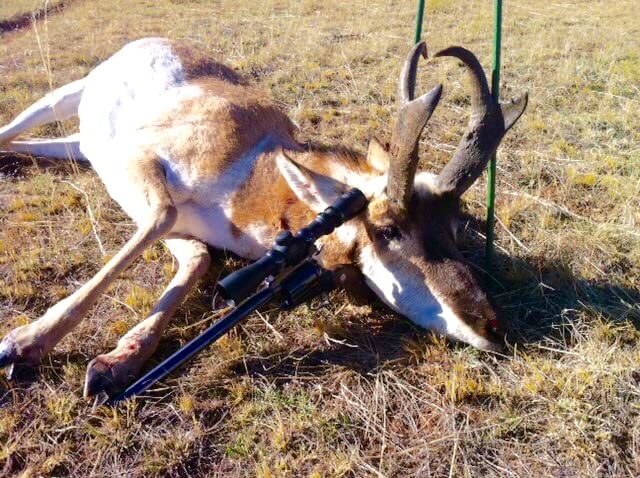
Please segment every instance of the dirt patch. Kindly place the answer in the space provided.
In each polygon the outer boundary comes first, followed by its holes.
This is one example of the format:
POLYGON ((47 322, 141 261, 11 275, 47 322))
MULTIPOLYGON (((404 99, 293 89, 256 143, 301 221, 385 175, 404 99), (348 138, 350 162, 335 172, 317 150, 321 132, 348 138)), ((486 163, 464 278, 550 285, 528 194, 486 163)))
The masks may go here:
POLYGON ((60 12, 68 7, 73 2, 69 0, 63 0, 37 9, 34 11, 16 15, 6 20, 0 20, 0 36, 5 35, 11 32, 28 28, 34 20, 39 20, 46 17, 60 12))

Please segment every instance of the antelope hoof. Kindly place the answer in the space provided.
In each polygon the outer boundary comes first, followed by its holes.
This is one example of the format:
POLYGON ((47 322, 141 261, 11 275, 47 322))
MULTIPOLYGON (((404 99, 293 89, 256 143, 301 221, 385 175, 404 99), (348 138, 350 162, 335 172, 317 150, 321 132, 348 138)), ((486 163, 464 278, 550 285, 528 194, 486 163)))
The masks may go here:
POLYGON ((109 396, 116 394, 127 382, 127 376, 123 377, 113 357, 106 355, 100 355, 91 361, 87 368, 84 390, 83 394, 86 399, 105 393, 109 396))
POLYGON ((4 368, 14 364, 17 360, 17 355, 16 348, 15 344, 9 336, 8 336, 0 342, 0 368, 4 368))
POLYGON ((138 357, 119 353, 110 353, 101 355, 92 360, 89 364, 87 368, 84 391, 85 400, 93 397, 106 394, 110 397, 118 393, 130 383, 135 377, 139 368, 139 364, 138 357))
POLYGON ((36 341, 28 339, 30 336, 27 326, 23 326, 15 329, 5 336, 0 343, 0 368, 11 367, 9 375, 12 375, 11 370, 14 370, 13 366, 17 364, 35 365, 46 352, 43 347, 35 345, 36 341), (23 340, 26 336, 27 340, 23 340))

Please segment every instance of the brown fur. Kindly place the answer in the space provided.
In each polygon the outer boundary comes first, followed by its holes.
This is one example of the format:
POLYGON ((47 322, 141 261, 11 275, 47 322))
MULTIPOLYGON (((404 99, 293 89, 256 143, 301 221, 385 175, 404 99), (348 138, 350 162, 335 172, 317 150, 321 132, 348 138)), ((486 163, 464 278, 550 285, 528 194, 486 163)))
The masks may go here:
POLYGON ((394 261, 398 264, 405 264, 405 274, 418 274, 423 277, 428 288, 451 308, 458 317, 482 336, 497 341, 498 337, 491 329, 499 324, 496 309, 473 272, 458 250, 451 228, 452 222, 459 213, 459 199, 448 195, 442 196, 429 194, 425 197, 414 193, 407 216, 399 218, 394 216, 394 209, 387 198, 372 202, 369 206, 365 229, 377 253, 385 263, 394 261), (399 225, 403 233, 402 254, 406 261, 398 260, 396 253, 388 250, 380 239, 376 237, 376 231, 389 224, 399 225), (407 222, 406 217, 413 218, 407 222))
MULTIPOLYGON (((342 147, 328 147, 316 144, 301 145, 294 139, 295 127, 286 115, 261 91, 247 84, 241 77, 226 66, 210 60, 205 52, 181 43, 174 43, 171 48, 179 55, 191 84, 199 87, 205 92, 201 97, 181 102, 175 110, 168 112, 165 118, 148 127, 156 129, 164 148, 175 158, 180 158, 184 168, 203 178, 211 178, 221 174, 268 134, 286 145, 288 153, 297 161, 317 173, 330 176, 336 165, 346 166, 350 170, 370 174, 374 171, 364 156, 342 147)), ((313 219, 315 213, 295 196, 277 168, 275 161, 275 151, 266 151, 257 161, 249 179, 234 194, 232 200, 232 234, 239 238, 247 227, 259 223, 268 226, 273 235, 283 229, 297 230, 313 219)), ((325 245, 326 264, 332 267, 353 262, 353 251, 345 251, 344 245, 334 238, 328 238, 325 245)))
MULTIPOLYGON (((259 221, 269 226, 275 233, 284 227, 296 231, 312 220, 316 214, 305 204, 297 198, 277 168, 274 157, 276 152, 262 155, 249 179, 234 195, 232 202, 232 223, 239 231, 259 221)), ((364 157, 347 150, 320 149, 313 151, 288 150, 288 152, 296 161, 317 173, 331 176, 333 164, 347 164, 355 171, 370 171, 364 157)), ((341 264, 354 263, 353 250, 345 250, 344 245, 336 238, 332 236, 325 239, 323 258, 325 267, 333 268, 341 264)))
POLYGON ((452 220, 458 216, 460 208, 459 198, 451 195, 435 195, 425 199, 413 201, 411 215, 418 219, 417 223, 424 243, 430 245, 422 252, 426 265, 425 276, 449 307, 465 322, 481 335, 494 337, 491 327, 496 328, 499 324, 496 308, 474 273, 459 251, 451 229, 452 220))
MULTIPOLYGON (((261 91, 249 85, 236 73, 226 66, 209 59, 207 53, 182 43, 172 43, 172 48, 179 56, 189 82, 203 90, 204 94, 196 98, 180 102, 178 106, 152 124, 141 126, 155 132, 154 136, 171 156, 180 159, 183 167, 197 177, 205 179, 217 177, 257 144, 265 135, 270 135, 283 144, 294 159, 317 173, 330 176, 336 165, 346 166, 350 170, 369 174, 374 171, 364 156, 342 147, 327 147, 316 144, 299 144, 294 137, 296 128, 287 116, 261 91)), ((282 229, 298 230, 316 216, 291 190, 275 164, 275 151, 266 151, 257 160, 249 179, 233 194, 232 203, 231 232, 239 238, 247 227, 258 223, 268 226, 274 236, 282 229)), ((344 245, 334 238, 328 238, 325 247, 326 264, 332 267, 353 262, 353 251, 345 251, 344 245)))

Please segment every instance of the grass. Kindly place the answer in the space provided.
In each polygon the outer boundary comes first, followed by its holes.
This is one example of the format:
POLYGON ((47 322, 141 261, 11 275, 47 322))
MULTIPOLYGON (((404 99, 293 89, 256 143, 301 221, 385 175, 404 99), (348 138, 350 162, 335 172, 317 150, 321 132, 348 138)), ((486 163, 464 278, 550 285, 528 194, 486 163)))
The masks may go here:
MULTIPOLYGON (((80 398, 88 360, 111 349, 120 335, 144 316, 167 282, 174 265, 171 256, 160 244, 134 264, 107 292, 85 320, 39 367, 36 380, 0 381, 0 474, 7 476, 258 476, 262 477, 405 476, 638 476, 640 472, 640 352, 638 326, 640 322, 640 119, 640 35, 632 0, 564 2, 509 1, 504 12, 503 97, 529 90, 531 102, 526 114, 503 144, 498 162, 497 255, 493 279, 486 279, 509 318, 515 345, 500 359, 421 332, 379 306, 354 307, 340 294, 287 314, 271 310, 249 320, 160 387, 152 399, 114 409, 94 409, 80 398)), ((393 114, 397 71, 413 36, 414 2, 385 0, 345 2, 279 1, 85 1, 68 2, 34 24, 0 32, 0 120, 3 124, 51 88, 81 77, 129 40, 152 35, 189 39, 266 88, 300 125, 305 137, 364 149, 369 135, 387 136, 393 114)), ((60 167, 46 168, 29 160, 16 176, 0 176, 0 335, 36 317, 87 279, 133 234, 133 223, 113 204, 94 172, 60 167)), ((466 83, 457 62, 440 60, 420 69, 419 89, 444 81, 445 94, 421 146, 422 167, 437 170, 448 159, 464 128, 468 106, 466 83)), ((430 1, 424 28, 431 52, 454 43, 474 50, 488 68, 491 44, 490 2, 430 1)), ((161 359, 210 323, 211 285, 221 271, 235 265, 219 252, 211 272, 180 309, 153 361, 161 359)), ((466 237, 469 260, 482 264, 482 221, 472 221, 466 237)), ((43 2, 3 1, 0 22, 28 15, 43 2)), ((467 194, 467 213, 476 219, 484 216, 484 182, 467 194)), ((36 135, 57 135, 76 126, 72 123, 35 130, 36 135)), ((14 159, 5 156, 0 162, 4 175, 14 159)))

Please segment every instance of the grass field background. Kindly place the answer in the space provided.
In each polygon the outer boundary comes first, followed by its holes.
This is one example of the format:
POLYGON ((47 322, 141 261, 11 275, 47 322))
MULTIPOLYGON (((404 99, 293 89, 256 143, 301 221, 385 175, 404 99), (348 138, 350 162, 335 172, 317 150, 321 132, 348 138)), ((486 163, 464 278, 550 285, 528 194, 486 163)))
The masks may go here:
MULTIPOLYGON (((111 350, 120 336, 148 313, 175 268, 171 256, 160 243, 146 253, 107 292, 82 324, 35 371, 10 382, 0 375, 0 476, 222 476, 296 477, 519 476, 640 476, 640 196, 640 29, 634 0, 560 2, 516 0, 505 2, 502 91, 505 98, 528 90, 531 102, 525 115, 503 143, 498 162, 497 253, 495 269, 486 281, 508 316, 512 345, 503 357, 481 353, 420 331, 380 306, 354 307, 339 293, 287 314, 272 310, 253 317, 160 387, 151 399, 113 409, 94 409, 81 398, 85 367, 94 356, 111 350)), ((129 41, 146 35, 188 39, 266 88, 301 127, 302 137, 364 150, 371 135, 387 139, 394 112, 396 78, 413 36, 414 1, 323 1, 64 1, 4 0, 0 6, 0 123, 5 123, 52 88, 81 77, 129 41)), ((93 275, 135 230, 132 222, 113 204, 94 172, 0 154, 0 334, 34 319, 93 275)), ((421 168, 437 171, 449 158, 463 130, 469 109, 468 88, 462 68, 455 61, 442 59, 421 65, 418 83, 422 92, 443 81, 445 94, 421 143, 421 168)), ((490 62, 492 22, 490 1, 429 0, 423 29, 431 52, 456 43, 474 51, 488 70, 490 62)), ((165 356, 209 325, 212 283, 238 262, 218 252, 211 272, 180 309, 152 362, 165 356)), ((480 267, 482 259, 483 178, 467 195, 466 256, 480 267)), ((77 127, 71 122, 34 130, 32 135, 61 135, 77 127)))

